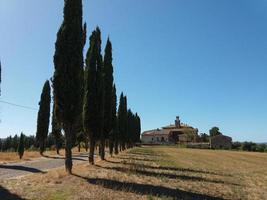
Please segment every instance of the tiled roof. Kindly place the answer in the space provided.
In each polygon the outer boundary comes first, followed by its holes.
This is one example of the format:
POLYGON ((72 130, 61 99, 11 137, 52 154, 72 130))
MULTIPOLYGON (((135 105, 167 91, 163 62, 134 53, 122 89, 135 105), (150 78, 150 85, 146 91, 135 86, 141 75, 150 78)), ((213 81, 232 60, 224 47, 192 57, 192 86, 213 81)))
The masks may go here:
POLYGON ((170 130, 165 130, 163 129, 157 130, 158 129, 150 131, 143 132, 142 136, 143 135, 168 135, 170 132, 170 130))

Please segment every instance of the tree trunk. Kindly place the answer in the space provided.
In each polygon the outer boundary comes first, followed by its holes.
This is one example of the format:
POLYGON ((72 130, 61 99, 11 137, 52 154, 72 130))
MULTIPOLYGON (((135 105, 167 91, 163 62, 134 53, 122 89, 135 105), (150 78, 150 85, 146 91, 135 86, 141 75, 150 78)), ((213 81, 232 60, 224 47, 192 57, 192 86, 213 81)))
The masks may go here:
POLYGON ((112 158, 113 153, 114 143, 111 139, 109 142, 109 152, 112 158))
POLYGON ((68 174, 71 174, 72 172, 72 149, 71 151, 72 147, 72 128, 70 124, 69 128, 68 126, 65 131, 66 135, 65 153, 65 168, 68 174))
POLYGON ((59 155, 59 148, 57 146, 56 149, 57 155, 59 155))
POLYGON ((80 141, 78 144, 78 152, 80 152, 80 147, 81 149, 80 141))
POLYGON ((115 149, 115 154, 117 155, 119 151, 118 150, 118 141, 115 141, 115 147, 114 151, 115 149))
POLYGON ((105 140, 103 137, 100 142, 100 154, 101 160, 104 160, 105 158, 105 140))
POLYGON ((43 156, 44 149, 44 145, 43 141, 39 141, 40 148, 39 146, 40 150, 40 155, 43 156))
POLYGON ((87 153, 88 151, 88 141, 86 139, 85 144, 85 149, 87 153))
POLYGON ((91 137, 90 141, 89 154, 89 164, 95 165, 94 164, 94 154, 95 146, 95 142, 91 137))
POLYGON ((122 147, 122 151, 126 150, 125 149, 125 143, 123 141, 122 145, 121 149, 122 147))

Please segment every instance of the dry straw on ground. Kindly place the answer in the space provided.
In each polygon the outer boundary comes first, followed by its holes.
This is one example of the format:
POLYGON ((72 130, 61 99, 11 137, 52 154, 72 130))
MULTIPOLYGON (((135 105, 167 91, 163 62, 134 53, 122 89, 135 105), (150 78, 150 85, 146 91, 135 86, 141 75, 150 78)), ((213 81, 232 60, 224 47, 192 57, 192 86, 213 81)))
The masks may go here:
POLYGON ((183 149, 172 147, 142 147, 140 148, 135 148, 112 158, 108 157, 106 161, 97 161, 96 166, 90 166, 86 163, 80 164, 74 166, 73 175, 69 176, 65 173, 63 167, 53 170, 51 170, 44 174, 36 174, 23 177, 18 179, 4 180, 0 180, 0 185, 19 196, 23 198, 32 199, 128 199, 207 199, 267 199, 267 172, 263 166, 267 166, 267 154, 263 153, 255 153, 224 151, 201 150, 193 149, 183 149))

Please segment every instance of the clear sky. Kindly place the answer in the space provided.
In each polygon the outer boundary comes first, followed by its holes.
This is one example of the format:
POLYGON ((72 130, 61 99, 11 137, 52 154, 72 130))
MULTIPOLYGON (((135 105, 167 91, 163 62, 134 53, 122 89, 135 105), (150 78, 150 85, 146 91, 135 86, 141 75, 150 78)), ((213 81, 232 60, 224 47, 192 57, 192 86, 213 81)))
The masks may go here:
MULTIPOLYGON (((142 130, 157 128, 172 123, 178 114, 182 121, 198 128, 200 132, 207 132, 213 126, 218 126, 223 133, 232 136, 234 140, 250 140, 258 142, 267 142, 267 1, 259 0, 162 0, 84 0, 84 20, 88 25, 88 37, 93 29, 99 24, 102 31, 103 49, 108 35, 113 43, 114 68, 118 94, 123 91, 128 95, 128 105, 142 117, 142 130)), ((53 73, 53 57, 57 31, 62 21, 63 0, 0 0, 0 57, 2 64, 2 100, 37 108, 42 87, 46 79, 50 78, 53 73)), ((36 126, 37 110, 29 110, 0 103, 0 137, 17 134, 22 131, 26 134, 35 134, 36 126)))

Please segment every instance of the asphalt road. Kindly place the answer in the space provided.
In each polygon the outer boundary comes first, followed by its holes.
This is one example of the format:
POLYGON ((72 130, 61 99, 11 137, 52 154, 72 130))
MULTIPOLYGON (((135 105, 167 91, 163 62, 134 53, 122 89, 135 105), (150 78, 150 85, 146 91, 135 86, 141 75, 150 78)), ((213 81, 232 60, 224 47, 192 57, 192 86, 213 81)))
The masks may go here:
MULTIPOLYGON (((0 164, 0 179, 14 178, 15 177, 26 175, 32 173, 45 173, 47 170, 64 166, 64 157, 62 156, 58 156, 54 157, 43 157, 30 161, 22 162, 7 164, 0 164)), ((88 153, 81 153, 81 154, 73 156, 73 162, 75 163, 84 162, 88 161, 88 153)))

